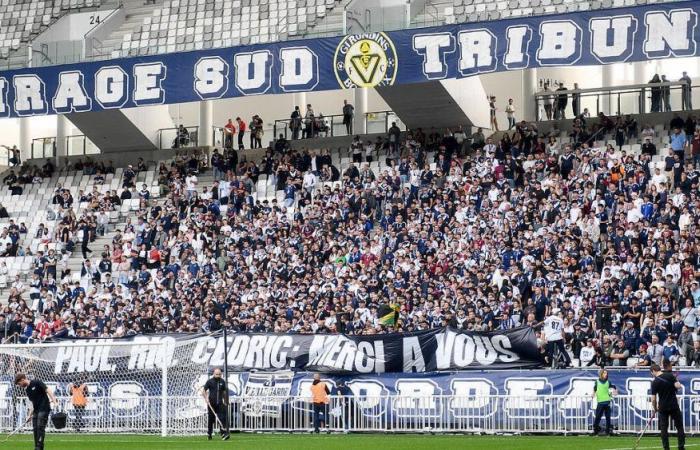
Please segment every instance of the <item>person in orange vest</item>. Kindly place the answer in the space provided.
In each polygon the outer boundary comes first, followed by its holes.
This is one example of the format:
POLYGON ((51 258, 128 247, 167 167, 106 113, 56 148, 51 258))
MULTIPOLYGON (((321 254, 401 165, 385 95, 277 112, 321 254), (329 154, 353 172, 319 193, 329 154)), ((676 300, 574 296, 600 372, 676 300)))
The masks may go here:
POLYGON ((71 401, 75 414, 75 418, 74 427, 76 432, 80 432, 81 428, 85 426, 84 421, 84 414, 88 401, 87 397, 88 395, 88 388, 86 384, 75 380, 69 387, 69 392, 71 396, 71 401))
POLYGON ((320 433, 320 426, 325 426, 327 424, 326 421, 330 390, 325 382, 321 381, 320 374, 315 372, 313 382, 311 386, 313 409, 314 433, 320 433))

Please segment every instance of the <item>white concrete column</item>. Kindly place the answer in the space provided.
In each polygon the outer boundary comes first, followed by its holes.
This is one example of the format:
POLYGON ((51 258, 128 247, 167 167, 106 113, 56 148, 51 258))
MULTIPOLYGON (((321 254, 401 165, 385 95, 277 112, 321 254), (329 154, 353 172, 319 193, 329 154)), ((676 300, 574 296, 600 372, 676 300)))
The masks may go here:
POLYGON ((305 92, 293 93, 293 105, 288 113, 289 115, 293 111, 295 106, 299 106, 302 115, 306 112, 307 98, 307 93, 305 92))
POLYGON ((537 71, 536 67, 531 69, 522 70, 521 95, 521 105, 516 105, 516 111, 515 115, 516 121, 525 120, 529 122, 536 120, 537 107, 534 95, 537 93, 537 71))
MULTIPOLYGON (((609 95, 601 96, 600 103, 600 107, 604 114, 608 115, 617 113, 617 98, 609 95)), ((614 85, 614 69, 613 65, 607 64, 609 65, 603 65, 601 69, 602 71, 601 81, 602 81, 601 85, 604 87, 610 87, 614 85)))
POLYGON ((198 137, 198 146, 203 147, 209 147, 213 146, 213 100, 200 101, 198 137))
POLYGON ((56 167, 60 167, 60 159, 68 155, 68 151, 67 138, 69 131, 70 126, 67 118, 62 114, 58 114, 56 117, 56 128, 57 132, 56 137, 56 152, 55 159, 56 167))
MULTIPOLYGON (((642 84, 647 84, 651 77, 648 72, 649 62, 644 61, 633 63, 633 84, 641 85, 642 84)), ((650 91, 644 88, 644 92, 641 93, 638 99, 638 112, 644 112, 649 111, 650 107, 650 91)))
POLYGON ((22 160, 30 159, 32 153, 31 144, 32 140, 31 127, 31 117, 26 117, 24 118, 19 118, 19 142, 18 146, 20 150, 22 160))
POLYGON ((354 134, 366 134, 367 130, 366 123, 366 118, 368 98, 368 88, 354 88, 354 126, 353 128, 354 134))

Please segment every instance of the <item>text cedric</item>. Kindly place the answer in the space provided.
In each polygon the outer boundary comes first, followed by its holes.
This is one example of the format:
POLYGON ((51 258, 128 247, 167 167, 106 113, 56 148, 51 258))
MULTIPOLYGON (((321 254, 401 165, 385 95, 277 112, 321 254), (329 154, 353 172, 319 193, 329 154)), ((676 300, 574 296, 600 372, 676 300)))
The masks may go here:
MULTIPOLYGON (((334 372, 359 373, 385 373, 386 367, 385 342, 381 339, 356 342, 342 335, 325 335, 301 336, 309 345, 302 345, 291 335, 255 335, 238 334, 228 337, 228 365, 235 370, 273 370, 303 368, 294 366, 298 357, 308 352, 308 361, 305 368, 334 372)), ((222 337, 199 338, 194 345, 188 345, 171 337, 156 337, 144 342, 135 341, 132 346, 110 346, 109 341, 101 340, 102 346, 82 346, 75 344, 58 347, 55 358, 54 373, 58 374, 88 372, 114 372, 118 370, 160 370, 165 362, 169 366, 176 366, 184 356, 191 358, 191 363, 217 367, 224 366, 224 341, 222 337), (191 349, 187 351, 178 350, 183 346, 191 349)), ((519 356, 511 350, 511 342, 507 335, 468 335, 446 330, 435 335, 437 347, 434 355, 426 355, 436 360, 426 368, 426 359, 417 336, 400 337, 401 354, 395 356, 401 358, 403 372, 424 372, 428 370, 459 370, 474 365, 484 367, 498 362, 510 364, 519 360, 519 356)))

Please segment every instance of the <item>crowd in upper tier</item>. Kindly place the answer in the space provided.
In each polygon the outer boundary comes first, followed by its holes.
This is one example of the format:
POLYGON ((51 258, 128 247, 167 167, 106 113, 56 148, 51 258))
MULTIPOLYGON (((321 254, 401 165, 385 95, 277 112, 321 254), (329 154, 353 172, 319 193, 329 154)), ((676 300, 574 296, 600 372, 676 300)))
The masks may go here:
POLYGON ((0 309, 0 327, 23 342, 70 336, 115 337, 140 333, 215 331, 225 327, 233 331, 368 334, 411 331, 448 326, 471 330, 500 330, 525 325, 536 327, 557 307, 564 319, 568 346, 582 364, 626 365, 629 358, 638 357, 642 364, 665 357, 688 364, 700 364, 700 341, 695 333, 700 319, 700 243, 696 238, 700 213, 700 128, 692 116, 674 118, 663 132, 670 145, 657 145, 659 130, 630 118, 601 117, 596 119, 580 117, 567 137, 522 121, 512 131, 487 139, 480 130, 469 136, 462 129, 440 133, 418 129, 399 134, 394 130, 375 141, 354 140, 348 152, 354 162, 336 168, 328 150, 292 150, 282 138, 257 162, 248 161, 232 149, 216 150, 209 156, 179 157, 157 167, 161 197, 150 198, 148 189, 136 185, 136 175, 145 165, 126 168, 123 184, 128 194, 71 192, 58 186, 53 200, 58 226, 47 239, 58 243, 56 251, 36 252, 30 279, 11 282, 9 304, 0 309), (140 208, 117 225, 110 245, 90 249, 90 241, 110 227, 100 216, 118 208, 125 195, 140 199, 140 208), (62 254, 82 251, 85 258, 79 281, 61 268, 62 254), (255 187, 264 177, 281 192, 280 199, 256 200, 255 187), (72 199, 90 203, 79 218, 67 208, 72 199), (379 319, 388 306, 397 312, 394 326, 379 319), (620 150, 625 143, 643 142, 640 154, 620 150), (599 145, 604 134, 617 140, 618 145, 599 145), (381 159, 381 170, 372 170, 369 162, 381 159), (213 182, 198 183, 203 176, 215 178, 213 182))

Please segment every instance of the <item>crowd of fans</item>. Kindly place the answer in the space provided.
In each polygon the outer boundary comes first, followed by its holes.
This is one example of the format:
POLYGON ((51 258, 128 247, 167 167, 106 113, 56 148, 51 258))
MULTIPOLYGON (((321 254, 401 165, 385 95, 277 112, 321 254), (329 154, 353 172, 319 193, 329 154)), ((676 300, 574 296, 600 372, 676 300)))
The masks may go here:
POLYGON ((523 121, 497 141, 478 131, 469 137, 462 129, 441 133, 416 129, 402 135, 394 126, 386 137, 369 142, 356 138, 347 153, 354 162, 337 168, 327 150, 295 150, 280 139, 258 163, 245 160, 231 147, 208 155, 181 156, 156 168, 161 197, 155 200, 135 185, 136 173, 146 165, 125 168, 122 193, 74 192, 57 186, 53 199, 58 225, 47 239, 58 243, 56 251, 36 252, 29 281, 17 278, 10 286, 9 304, 0 309, 0 331, 23 342, 73 336, 116 337, 140 333, 216 331, 224 327, 233 331, 368 334, 415 331, 447 326, 476 331, 501 330, 528 324, 538 331, 542 322, 556 307, 564 319, 567 345, 582 365, 626 365, 629 358, 637 357, 642 365, 665 357, 677 363, 700 365, 700 341, 696 332, 700 318, 700 243, 696 239, 700 214, 699 179, 700 131, 693 117, 673 119, 669 149, 645 147, 641 155, 630 154, 613 145, 597 145, 602 136, 616 136, 616 123, 624 124, 624 143, 655 138, 656 131, 647 125, 637 134, 626 118, 578 118, 566 143, 560 143, 560 131, 545 132, 523 121), (108 246, 89 249, 90 241, 105 232, 104 214, 116 210, 125 195, 140 199, 140 208, 118 225, 108 246), (79 282, 59 262, 80 245, 84 259, 79 282), (255 185, 262 179, 283 193, 282 199, 256 200, 255 185), (382 324, 377 311, 389 305, 397 311, 395 327, 382 324), (75 195, 90 206, 77 218, 70 208, 75 195), (211 171, 214 181, 200 187, 199 178, 211 171), (384 168, 375 172, 369 163, 380 158, 384 168), (659 168, 653 160, 656 153, 664 158, 659 168))

